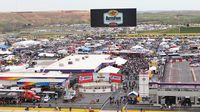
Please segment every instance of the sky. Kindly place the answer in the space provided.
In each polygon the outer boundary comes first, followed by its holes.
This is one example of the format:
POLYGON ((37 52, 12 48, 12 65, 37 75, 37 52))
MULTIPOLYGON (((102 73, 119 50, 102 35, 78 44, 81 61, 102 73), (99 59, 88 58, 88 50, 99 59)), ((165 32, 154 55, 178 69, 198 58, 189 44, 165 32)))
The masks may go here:
POLYGON ((144 11, 171 10, 200 10, 200 0, 0 0, 0 12, 12 12, 31 11, 49 11, 68 10, 88 10, 93 9, 112 8, 137 8, 138 11, 144 11))

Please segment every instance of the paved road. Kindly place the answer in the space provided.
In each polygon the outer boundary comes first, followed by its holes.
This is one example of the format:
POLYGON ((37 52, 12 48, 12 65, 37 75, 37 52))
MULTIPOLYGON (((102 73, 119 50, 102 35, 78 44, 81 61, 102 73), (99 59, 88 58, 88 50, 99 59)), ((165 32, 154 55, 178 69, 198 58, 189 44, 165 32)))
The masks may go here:
POLYGON ((190 67, 188 62, 182 62, 178 63, 169 63, 167 64, 165 77, 166 77, 164 81, 165 82, 172 82, 170 83, 177 82, 190 83, 194 82, 194 80, 191 72, 190 67))
POLYGON ((194 73, 196 77, 198 83, 200 83, 200 67, 193 67, 194 73))

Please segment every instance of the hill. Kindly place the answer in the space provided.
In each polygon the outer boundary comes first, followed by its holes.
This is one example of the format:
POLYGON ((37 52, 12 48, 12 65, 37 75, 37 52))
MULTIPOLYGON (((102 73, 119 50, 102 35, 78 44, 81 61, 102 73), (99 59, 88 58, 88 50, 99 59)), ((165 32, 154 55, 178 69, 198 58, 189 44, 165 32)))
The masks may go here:
POLYGON ((55 12, 18 12, 4 13, 0 13, 0 31, 11 31, 16 30, 22 28, 38 26, 49 24, 65 24, 82 23, 88 23, 89 19, 89 12, 87 11, 59 11, 55 12))
POLYGON ((138 23, 147 23, 164 24, 193 24, 197 23, 195 24, 200 24, 200 11, 162 11, 158 12, 143 12, 138 14, 138 19, 137 17, 138 23))
MULTIPOLYGON (((0 32, 3 32, 16 31, 23 28, 33 27, 45 25, 56 24, 66 24, 85 23, 89 23, 90 17, 89 11, 57 11, 53 12, 18 12, 4 13, 0 13, 0 32)), ((138 24, 142 23, 149 24, 188 24, 195 23, 200 24, 200 11, 161 11, 153 12, 155 11, 150 11, 148 12, 138 12, 137 17, 138 24)))

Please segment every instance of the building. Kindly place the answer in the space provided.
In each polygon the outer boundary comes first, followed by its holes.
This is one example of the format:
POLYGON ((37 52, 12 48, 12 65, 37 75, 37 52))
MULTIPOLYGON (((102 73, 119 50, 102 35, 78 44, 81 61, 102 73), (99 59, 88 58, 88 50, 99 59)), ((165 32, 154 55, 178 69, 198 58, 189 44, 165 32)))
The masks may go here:
POLYGON ((71 55, 64 58, 50 65, 45 68, 43 68, 40 70, 41 72, 58 71, 65 73, 91 73, 96 72, 100 69, 105 65, 114 64, 115 62, 110 60, 110 55, 104 55, 106 54, 99 55, 95 54, 85 55, 76 54, 78 55, 71 55))
POLYGON ((81 74, 78 79, 79 79, 79 91, 85 93, 106 93, 115 92, 119 87, 122 82, 122 76, 121 74, 109 73, 103 73, 105 74, 97 73, 84 73, 86 74, 81 74))

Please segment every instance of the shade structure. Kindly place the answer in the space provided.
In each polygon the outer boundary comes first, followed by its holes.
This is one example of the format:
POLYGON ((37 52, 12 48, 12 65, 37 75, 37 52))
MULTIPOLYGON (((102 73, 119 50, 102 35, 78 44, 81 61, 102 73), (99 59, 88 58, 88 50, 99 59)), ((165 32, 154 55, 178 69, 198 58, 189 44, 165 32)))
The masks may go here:
POLYGON ((134 91, 132 91, 127 95, 129 96, 130 95, 134 95, 138 96, 138 93, 134 91))
POLYGON ((148 69, 152 71, 158 69, 154 66, 153 66, 148 69))
POLYGON ((100 70, 99 71, 98 73, 118 73, 120 69, 118 68, 116 68, 112 66, 108 66, 100 70))
POLYGON ((124 64, 128 61, 127 60, 120 57, 115 58, 112 60, 115 60, 115 64, 119 65, 119 66, 124 64))

